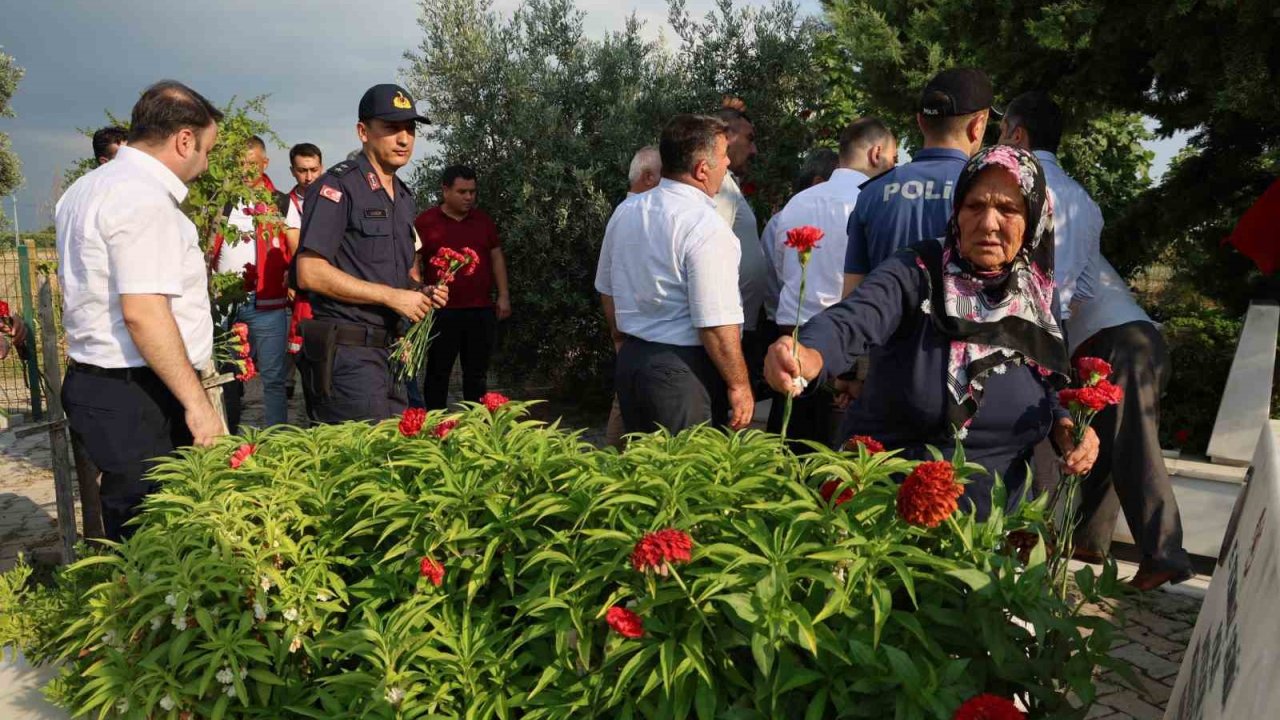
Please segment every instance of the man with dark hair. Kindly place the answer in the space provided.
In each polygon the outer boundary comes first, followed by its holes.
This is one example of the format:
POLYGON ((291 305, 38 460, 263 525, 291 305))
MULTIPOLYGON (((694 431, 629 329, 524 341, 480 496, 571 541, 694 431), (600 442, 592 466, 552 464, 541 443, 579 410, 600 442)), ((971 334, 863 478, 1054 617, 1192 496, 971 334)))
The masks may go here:
POLYGON ((957 68, 941 72, 928 82, 922 93, 917 121, 924 138, 923 149, 913 153, 911 161, 872 180, 863 187, 855 210, 848 220, 843 296, 847 296, 871 270, 898 250, 921 240, 941 237, 952 213, 952 189, 969 158, 981 147, 993 98, 992 86, 986 75, 977 69, 957 68))
POLYGON ((61 392, 72 434, 102 473, 101 500, 106 537, 119 541, 129 533, 124 524, 136 514, 138 505, 156 486, 143 478, 158 459, 187 444, 209 445, 226 431, 221 417, 210 403, 197 373, 211 370, 213 335, 205 265, 195 226, 179 209, 190 183, 206 170, 222 114, 196 91, 171 80, 149 86, 133 108, 128 147, 121 147, 115 160, 83 176, 68 189, 56 206, 58 273, 63 293, 63 318, 70 362, 61 392))
MULTIPOLYGON (((285 233, 256 213, 249 198, 244 198, 226 209, 227 223, 239 231, 238 238, 216 237, 211 252, 212 265, 217 272, 245 273, 252 265, 255 283, 247 301, 238 311, 237 320, 248 325, 254 362, 262 379, 264 403, 264 422, 268 426, 288 423, 287 377, 287 340, 289 326, 287 272, 291 258, 285 233)), ((242 162, 246 180, 251 187, 261 188, 270 194, 278 211, 287 210, 288 197, 276 189, 266 172, 269 162, 264 141, 258 135, 247 139, 242 162)), ((241 385, 226 387, 229 425, 233 428, 239 426, 241 385)))
POLYGON ((407 407, 404 385, 392 378, 389 349, 397 338, 401 317, 415 323, 448 300, 448 291, 422 287, 415 265, 413 221, 416 213, 412 192, 395 174, 411 160, 417 122, 426 122, 406 90, 390 83, 370 87, 359 103, 356 130, 363 147, 355 159, 338 163, 310 187, 304 201, 299 252, 294 259, 294 277, 298 288, 309 292, 315 317, 300 326, 303 348, 299 362, 303 380, 314 401, 313 413, 317 422, 336 423, 352 420, 382 420, 401 413, 407 407))
POLYGON ((674 433, 705 421, 738 429, 750 424, 755 405, 741 347, 739 328, 743 317, 737 274, 741 246, 729 228, 717 215, 714 199, 729 170, 725 122, 709 116, 678 115, 664 127, 659 145, 664 177, 656 189, 628 198, 615 211, 606 229, 594 284, 599 292, 611 334, 622 339, 614 382, 627 432, 648 432, 662 426, 674 433))
POLYGON ((98 164, 102 165, 114 159, 120 147, 128 144, 128 131, 118 126, 109 126, 97 130, 92 137, 92 144, 93 152, 98 164))
MULTIPOLYGON (((800 293, 802 270, 797 252, 779 250, 781 287, 777 312, 778 332, 789 336, 797 322, 802 325, 819 312, 841 300, 848 220, 858 201, 863 183, 894 168, 897 160, 897 139, 884 123, 876 118, 868 117, 856 120, 842 131, 839 138, 839 165, 828 181, 800 192, 791 199, 780 214, 775 232, 779 240, 795 227, 812 226, 821 229, 825 237, 810 254, 804 297, 800 293)), ((794 400, 790 438, 830 444, 834 439, 833 396, 823 389, 794 400)), ((785 397, 775 394, 769 420, 769 431, 781 431, 785 397)))
MULTIPOLYGON (((473 274, 457 274, 451 286, 448 305, 437 312, 433 328, 436 335, 429 348, 423 394, 426 409, 439 409, 447 406, 449 379, 456 360, 461 356, 464 400, 476 402, 487 392, 487 376, 497 323, 510 317, 511 309, 506 263, 495 223, 487 214, 475 207, 477 196, 476 171, 462 164, 446 167, 441 176, 441 203, 417 216, 415 227, 422 243, 421 258, 428 259, 444 247, 459 251, 469 248, 476 253, 479 262, 473 274), (496 304, 492 293, 496 288, 496 304)), ((423 279, 429 283, 437 282, 439 270, 423 263, 423 279)))
POLYGON ((1159 402, 1170 375, 1169 352, 1160 331, 1133 298, 1125 282, 1100 253, 1101 211, 1085 189, 1063 171, 1056 157, 1064 127, 1062 111, 1047 93, 1035 91, 1021 94, 1010 103, 1001 126, 1001 142, 1033 151, 1043 168, 1053 207, 1055 242, 1055 279, 1069 347, 1074 357, 1101 357, 1113 366, 1112 381, 1124 389, 1123 402, 1100 412, 1092 423, 1101 443, 1097 462, 1082 486, 1081 523, 1077 532, 1077 558, 1097 563, 1108 553, 1119 512, 1123 510, 1132 535, 1143 556, 1132 585, 1143 591, 1188 578, 1192 568, 1184 547, 1180 514, 1159 443, 1159 402))

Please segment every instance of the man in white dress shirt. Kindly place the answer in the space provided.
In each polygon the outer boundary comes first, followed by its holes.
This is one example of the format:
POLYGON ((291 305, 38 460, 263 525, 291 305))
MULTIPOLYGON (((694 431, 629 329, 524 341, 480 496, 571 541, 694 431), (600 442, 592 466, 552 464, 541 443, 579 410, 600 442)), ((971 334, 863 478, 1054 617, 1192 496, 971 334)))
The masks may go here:
MULTIPOLYGON (((778 217, 775 230, 778 249, 774 256, 780 261, 781 288, 776 314, 779 334, 790 335, 798 319, 801 325, 842 298, 848 220, 856 205, 861 184, 896 166, 897 144, 895 136, 881 120, 869 117, 856 120, 843 130, 839 139, 839 165, 827 182, 813 186, 792 197, 778 217), (824 237, 810 255, 803 298, 800 293, 802 270, 797 253, 783 246, 788 231, 805 225, 822 229, 824 237)), ((795 399, 788 437, 797 440, 811 440, 830 445, 833 441, 832 395, 823 390, 795 399)), ((769 420, 769 430, 776 433, 781 429, 784 398, 776 394, 769 420)))
POLYGON ((72 432, 102 473, 101 498, 106 536, 116 541, 129 534, 124 525, 155 485, 143 478, 156 459, 188 444, 208 445, 225 432, 222 419, 210 404, 196 370, 209 364, 214 346, 205 265, 194 224, 179 210, 189 183, 206 170, 222 114, 199 94, 180 83, 165 80, 147 89, 132 110, 129 146, 120 148, 115 160, 81 177, 59 200, 56 210, 58 273, 63 293, 63 318, 70 362, 61 395, 72 432))
POLYGON ((713 199, 728 171, 726 128, 722 121, 708 116, 678 115, 665 126, 659 146, 664 176, 657 188, 627 199, 613 212, 603 242, 595 281, 612 334, 621 339, 614 382, 627 432, 647 432, 663 427, 674 433, 704 421, 739 429, 749 424, 755 406, 741 349, 742 304, 738 289, 739 242, 716 213, 713 199))
POLYGON ((1055 223, 1055 275, 1069 348, 1073 357, 1099 357, 1113 365, 1112 381, 1124 389, 1123 403, 1098 413, 1092 425, 1102 443, 1094 471, 1084 480, 1076 558, 1097 563, 1108 553, 1118 513, 1121 507, 1143 558, 1131 585, 1143 591, 1190 577, 1190 560, 1183 547, 1180 515, 1159 444, 1159 401, 1170 375, 1168 350, 1159 329, 1134 300, 1122 278, 1100 254, 1101 212, 1082 186, 1065 174, 1055 158, 1063 130, 1062 110, 1045 92, 1028 92, 1012 100, 1001 123, 1001 142, 1032 150, 1042 164, 1053 203, 1055 223))

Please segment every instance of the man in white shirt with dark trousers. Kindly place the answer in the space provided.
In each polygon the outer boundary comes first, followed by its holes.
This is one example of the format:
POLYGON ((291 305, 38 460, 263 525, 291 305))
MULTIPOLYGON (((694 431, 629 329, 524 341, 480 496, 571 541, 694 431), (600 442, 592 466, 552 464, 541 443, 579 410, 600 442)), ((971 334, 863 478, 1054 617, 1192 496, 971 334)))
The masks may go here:
POLYGON ((1045 92, 1027 92, 1010 102, 1001 125, 1001 142, 1032 150, 1042 165, 1053 204, 1055 223, 1055 278, 1071 357, 1099 357, 1112 365, 1112 381, 1124 389, 1124 402, 1100 412, 1092 424, 1101 442, 1098 459, 1082 486, 1081 523, 1076 535, 1076 559, 1100 563, 1109 550, 1119 510, 1123 511, 1142 558, 1137 574, 1129 582, 1139 590, 1149 590, 1169 582, 1180 582, 1191 575, 1190 560, 1184 548, 1180 515, 1159 444, 1159 401, 1170 374, 1168 349, 1158 327, 1136 303, 1123 279, 1100 253, 1101 212, 1083 187, 1064 173, 1055 156, 1064 130, 1061 109, 1045 92))
POLYGON ((656 189, 628 198, 616 210, 607 226, 595 281, 612 334, 622 337, 614 382, 627 432, 647 432, 663 427, 674 433, 704 421, 737 429, 748 425, 755 405, 741 349, 742 304, 738 288, 739 242, 717 213, 713 199, 728 170, 726 128, 724 122, 708 116, 678 115, 664 127, 659 146, 664 177, 656 189))
POLYGON ((196 370, 209 364, 214 346, 205 265, 194 224, 179 210, 189 183, 205 171, 222 114, 202 96, 179 82, 163 81, 148 88, 133 108, 128 147, 121 147, 115 160, 83 176, 60 198, 56 210, 58 273, 63 292, 63 317, 70 363, 61 393, 72 433, 102 473, 101 497, 107 539, 120 540, 129 534, 124 525, 155 486, 143 478, 158 458, 188 444, 208 445, 226 432, 221 417, 210 404, 196 370))
MULTIPOLYGON (((862 184, 896 166, 897 139, 883 122, 875 118, 860 118, 844 129, 839 138, 838 167, 827 181, 804 190, 792 197, 774 222, 780 261, 779 274, 782 286, 777 303, 776 320, 780 335, 789 335, 798 320, 800 325, 842 299, 848 220, 856 205, 862 184), (800 296, 802 273, 798 253, 783 246, 788 231, 804 226, 812 226, 823 230, 823 238, 811 254, 807 271, 804 296, 800 296)), ((810 440, 830 445, 835 441, 832 408, 834 397, 823 388, 814 393, 795 399, 788 435, 792 440, 810 440)), ((785 398, 775 393, 768 424, 769 432, 780 432, 785 398)))

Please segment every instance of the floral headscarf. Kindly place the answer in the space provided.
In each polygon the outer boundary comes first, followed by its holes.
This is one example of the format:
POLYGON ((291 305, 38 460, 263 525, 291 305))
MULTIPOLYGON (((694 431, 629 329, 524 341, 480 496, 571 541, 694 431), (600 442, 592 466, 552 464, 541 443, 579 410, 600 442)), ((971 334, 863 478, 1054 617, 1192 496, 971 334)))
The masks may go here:
POLYGON ((1055 386, 1066 383, 1069 366, 1062 332, 1054 315, 1054 244, 1052 208, 1041 166, 1032 153, 1012 146, 998 145, 981 150, 967 163, 956 184, 952 216, 942 243, 926 242, 917 245, 917 262, 930 275, 931 293, 922 310, 930 315, 936 328, 951 339, 947 383, 951 401, 948 419, 962 440, 967 428, 981 401, 984 382, 989 373, 1004 374, 1010 365, 1025 364, 1034 367, 1055 386), (1012 262, 995 273, 980 272, 960 256, 959 211, 978 174, 994 166, 1006 170, 1018 181, 1026 204, 1026 227, 1022 246, 1012 262))

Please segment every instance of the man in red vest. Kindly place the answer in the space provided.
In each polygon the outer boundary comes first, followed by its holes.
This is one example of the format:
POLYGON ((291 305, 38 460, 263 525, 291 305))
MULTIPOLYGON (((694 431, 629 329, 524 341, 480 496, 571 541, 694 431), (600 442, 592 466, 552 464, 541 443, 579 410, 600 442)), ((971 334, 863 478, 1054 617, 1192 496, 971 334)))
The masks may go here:
MULTIPOLYGON (((249 140, 244 157, 244 167, 253 184, 263 186, 272 193, 274 203, 269 207, 249 206, 245 201, 228 209, 228 222, 242 233, 234 242, 221 237, 216 238, 212 252, 212 265, 217 272, 244 272, 254 283, 248 300, 238 313, 237 320, 248 325, 254 362, 263 383, 265 425, 287 423, 286 368, 286 349, 289 321, 286 276, 291 257, 281 218, 265 219, 287 211, 287 196, 277 190, 265 172, 269 162, 264 141, 255 135, 249 140)), ((228 402, 229 428, 238 426, 239 410, 232 397, 228 402)))

